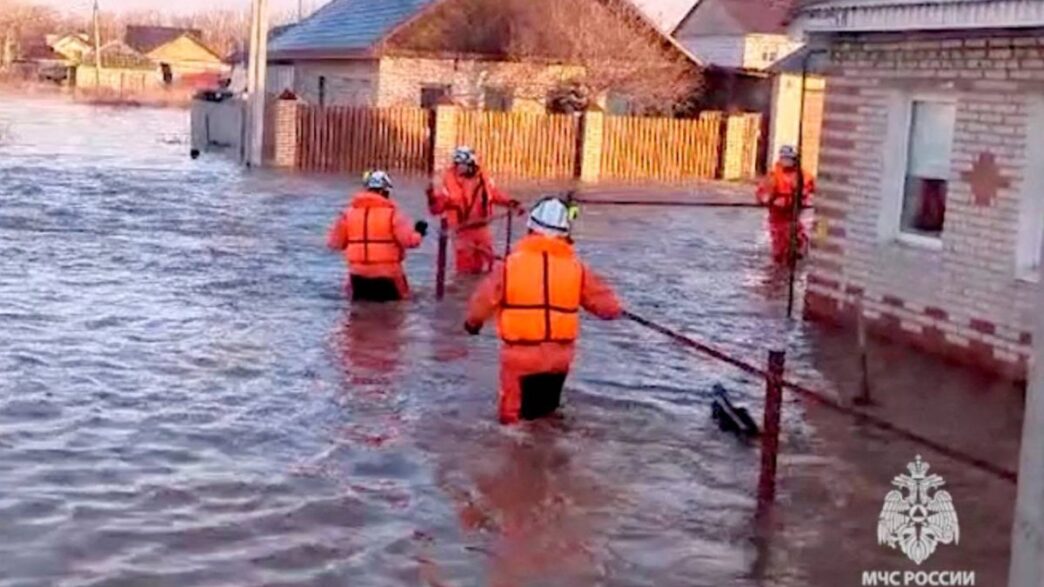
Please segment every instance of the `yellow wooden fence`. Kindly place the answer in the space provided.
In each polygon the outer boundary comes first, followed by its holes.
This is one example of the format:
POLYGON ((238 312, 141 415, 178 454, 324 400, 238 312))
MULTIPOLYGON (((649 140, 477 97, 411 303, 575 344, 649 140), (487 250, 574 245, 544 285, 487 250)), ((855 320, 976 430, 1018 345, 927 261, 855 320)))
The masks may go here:
POLYGON ((579 117, 571 115, 552 115, 537 113, 514 113, 479 111, 461 111, 457 125, 457 144, 470 146, 476 150, 485 169, 499 177, 555 179, 573 178, 577 171, 577 152, 579 125, 579 117))
POLYGON ((721 146, 721 113, 704 114, 700 119, 682 119, 635 117, 606 117, 602 152, 601 175, 604 179, 625 180, 647 179, 665 181, 715 178, 718 169, 721 146))

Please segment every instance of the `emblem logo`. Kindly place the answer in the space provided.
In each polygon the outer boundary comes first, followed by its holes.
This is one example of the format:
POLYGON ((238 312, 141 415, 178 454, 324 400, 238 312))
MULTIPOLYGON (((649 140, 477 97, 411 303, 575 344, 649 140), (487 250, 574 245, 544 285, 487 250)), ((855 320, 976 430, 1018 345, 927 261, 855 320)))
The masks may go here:
POLYGON ((878 543, 893 548, 898 548, 918 566, 933 554, 939 544, 957 544, 959 540, 959 524, 952 498, 948 491, 939 489, 946 484, 942 477, 936 474, 927 474, 930 467, 919 455, 907 467, 909 474, 902 474, 894 478, 892 483, 896 488, 889 492, 885 499, 879 518, 878 529, 878 543))

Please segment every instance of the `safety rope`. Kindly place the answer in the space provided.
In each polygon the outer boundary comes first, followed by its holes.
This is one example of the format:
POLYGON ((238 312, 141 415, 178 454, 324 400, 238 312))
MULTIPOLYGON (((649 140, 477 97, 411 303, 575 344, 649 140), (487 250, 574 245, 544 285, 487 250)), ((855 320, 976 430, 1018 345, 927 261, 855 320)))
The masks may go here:
MULTIPOLYGON (((862 422, 928 448, 941 455, 991 474, 999 478, 1012 483, 1017 482, 1017 473, 997 465, 989 461, 946 446, 917 433, 901 427, 868 412, 846 406, 830 398, 825 394, 784 379, 782 386, 822 406, 835 412, 853 417, 862 422)), ((682 345, 727 363, 749 374, 767 379, 771 376, 767 371, 744 361, 730 356, 726 353, 632 312, 625 311, 624 316, 637 324, 664 335, 682 345)))

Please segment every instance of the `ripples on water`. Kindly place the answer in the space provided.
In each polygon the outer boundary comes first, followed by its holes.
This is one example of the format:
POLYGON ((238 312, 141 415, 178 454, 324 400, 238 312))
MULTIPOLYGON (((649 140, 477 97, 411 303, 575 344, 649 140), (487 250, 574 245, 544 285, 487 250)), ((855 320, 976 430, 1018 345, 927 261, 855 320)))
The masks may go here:
MULTIPOLYGON (((243 172, 216 157, 188 160, 184 112, 92 109, 54 101, 0 100, 0 124, 12 127, 0 151, 0 527, 0 585, 535 585, 854 585, 866 565, 903 563, 875 544, 876 512, 892 478, 917 450, 788 401, 782 511, 765 540, 752 540, 757 453, 720 434, 707 423, 707 392, 721 381, 760 414, 759 382, 677 349, 628 323, 588 323, 563 419, 507 430, 493 423, 497 352, 491 333, 469 341, 460 328, 470 281, 454 282, 445 303, 432 300, 434 243, 429 242, 407 262, 416 299, 395 307, 351 306, 341 296, 342 261, 323 250, 324 232, 354 186, 342 179, 243 172)), ((579 236, 583 254, 615 284, 632 307, 757 361, 767 347, 789 343, 794 375, 842 393, 852 380, 847 338, 783 325, 784 281, 767 267, 759 216, 747 210, 592 209, 585 211, 579 236)), ((1011 488, 935 459, 953 485, 967 533, 990 537, 938 558, 947 569, 966 559, 996 586, 1003 576, 1011 488)), ((1014 460, 1019 407, 1002 399, 982 407, 981 389, 998 385, 909 360, 905 351, 880 351, 904 394, 931 368, 954 400, 939 422, 970 420, 968 406, 991 411, 997 459, 1014 460)), ((416 215, 424 209, 418 184, 399 191, 398 198, 416 215)), ((899 417, 935 400, 895 393, 899 417)))

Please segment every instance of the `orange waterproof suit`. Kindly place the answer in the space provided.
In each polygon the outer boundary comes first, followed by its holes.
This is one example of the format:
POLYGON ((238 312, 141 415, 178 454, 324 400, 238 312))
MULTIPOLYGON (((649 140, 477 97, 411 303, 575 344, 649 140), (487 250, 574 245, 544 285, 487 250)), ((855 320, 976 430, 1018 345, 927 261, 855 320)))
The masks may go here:
MULTIPOLYGON (((789 256, 791 223, 794 219, 794 200, 797 194, 797 167, 785 167, 777 162, 772 171, 763 180, 757 190, 758 201, 769 207, 768 227, 771 239, 773 259, 780 263, 788 262, 789 256)), ((805 172, 802 207, 810 206, 815 189, 815 181, 810 173, 805 172)), ((807 234, 799 215, 797 219, 798 225, 798 251, 804 250, 807 242, 807 234)))
POLYGON ((456 270, 460 273, 479 274, 486 272, 495 258, 489 221, 493 214, 494 205, 511 206, 514 202, 496 187, 483 171, 478 170, 472 178, 459 173, 454 166, 444 172, 440 188, 429 194, 429 210, 434 215, 444 215, 456 235, 454 241, 456 270))
POLYGON ((498 317, 498 331, 502 341, 499 413, 501 423, 510 424, 522 419, 535 419, 551 413, 557 408, 563 384, 571 367, 580 330, 579 309, 583 308, 602 319, 616 319, 622 314, 621 304, 611 288, 579 260, 570 244, 563 239, 531 234, 519 242, 517 249, 482 282, 471 299, 466 326, 474 333, 495 313, 498 317))
POLYGON ((353 299, 372 299, 376 301, 387 301, 406 298, 409 290, 402 264, 406 249, 419 247, 423 236, 417 232, 411 219, 393 201, 375 192, 364 191, 355 196, 330 230, 328 241, 329 248, 343 251, 348 264, 353 299))

